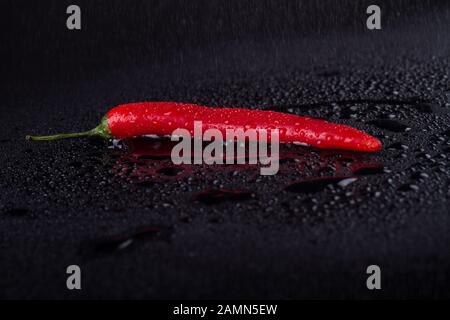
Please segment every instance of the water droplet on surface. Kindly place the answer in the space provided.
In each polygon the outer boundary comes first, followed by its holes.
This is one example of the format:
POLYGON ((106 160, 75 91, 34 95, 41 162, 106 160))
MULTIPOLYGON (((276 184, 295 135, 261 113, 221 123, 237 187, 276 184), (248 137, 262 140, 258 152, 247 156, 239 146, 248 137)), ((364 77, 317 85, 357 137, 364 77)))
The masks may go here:
POLYGON ((101 254, 109 254, 133 247, 137 244, 147 241, 160 241, 169 242, 172 236, 173 230, 171 227, 161 226, 149 226, 139 228, 128 233, 105 237, 100 239, 95 240, 82 246, 82 250, 93 251, 90 253, 94 255, 101 254))
POLYGON ((374 120, 367 122, 371 124, 372 124, 381 129, 385 129, 390 131, 399 133, 407 131, 411 129, 406 125, 398 121, 389 119, 376 119, 378 120, 374 120))
POLYGON ((355 178, 347 178, 345 179, 344 179, 339 182, 338 183, 339 186, 344 188, 356 181, 359 179, 355 178))
POLYGON ((420 188, 416 185, 412 184, 405 184, 401 186, 398 189, 398 190, 403 192, 414 191, 418 191, 419 189, 420 188))
POLYGON ((355 175, 361 175, 359 176, 365 175, 380 174, 385 173, 384 170, 383 166, 379 165, 374 165, 372 166, 362 166, 358 167, 353 171, 355 175))
POLYGON ((350 177, 320 177, 318 178, 306 179, 289 184, 285 189, 290 192, 301 193, 314 193, 319 192, 324 190, 327 186, 335 184, 350 177))
POLYGON ((407 150, 410 148, 407 145, 403 144, 400 142, 396 142, 391 144, 387 147, 387 149, 392 150, 407 150))
POLYGON ((202 192, 195 195, 194 198, 195 201, 199 201, 206 204, 210 205, 226 201, 238 201, 247 200, 252 198, 252 192, 243 190, 218 189, 207 189, 202 192))
POLYGON ((430 176, 426 173, 422 172, 418 172, 414 174, 413 174, 411 178, 418 180, 421 179, 428 179, 429 177, 430 176))

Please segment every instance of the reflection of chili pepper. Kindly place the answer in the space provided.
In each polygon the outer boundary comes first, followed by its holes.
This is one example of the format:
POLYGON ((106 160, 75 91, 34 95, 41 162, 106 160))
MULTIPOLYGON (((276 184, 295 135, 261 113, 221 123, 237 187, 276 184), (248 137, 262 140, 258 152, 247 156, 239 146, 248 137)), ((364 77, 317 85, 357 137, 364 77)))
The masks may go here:
POLYGON ((55 140, 65 138, 88 136, 99 136, 105 138, 127 138, 145 135, 171 135, 174 130, 180 128, 186 129, 193 133, 194 121, 202 121, 203 130, 212 128, 219 129, 225 137, 226 129, 257 129, 279 129, 279 141, 283 143, 294 142, 304 143, 314 147, 328 149, 342 149, 366 152, 378 152, 381 148, 381 142, 376 138, 356 129, 343 125, 330 123, 324 120, 271 111, 254 110, 239 108, 213 108, 191 104, 186 104, 170 102, 145 102, 119 105, 109 111, 96 128, 85 132, 44 136, 27 136, 27 139, 36 140, 55 140))

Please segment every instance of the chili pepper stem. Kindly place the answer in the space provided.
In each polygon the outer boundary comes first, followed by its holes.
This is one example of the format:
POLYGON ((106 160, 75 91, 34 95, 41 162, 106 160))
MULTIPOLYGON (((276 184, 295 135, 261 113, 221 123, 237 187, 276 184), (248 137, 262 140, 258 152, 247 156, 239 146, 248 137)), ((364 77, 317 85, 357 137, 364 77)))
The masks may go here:
POLYGON ((27 140, 40 141, 51 141, 69 138, 81 137, 90 136, 94 135, 91 129, 89 131, 77 133, 69 133, 59 134, 44 136, 33 136, 27 135, 26 138, 27 140))
POLYGON ((94 136, 98 136, 107 139, 112 138, 112 135, 108 125, 107 117, 103 117, 99 125, 93 129, 87 131, 75 133, 64 133, 52 135, 42 136, 35 136, 27 135, 25 140, 40 141, 51 141, 69 138, 87 137, 94 136))

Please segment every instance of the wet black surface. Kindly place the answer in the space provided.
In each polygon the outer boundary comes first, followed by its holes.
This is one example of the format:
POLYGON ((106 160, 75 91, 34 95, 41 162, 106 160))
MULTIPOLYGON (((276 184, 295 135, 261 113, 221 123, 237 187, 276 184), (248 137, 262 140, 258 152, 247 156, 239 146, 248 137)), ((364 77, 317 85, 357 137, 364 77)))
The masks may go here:
MULTIPOLYGON (((70 62, 61 57, 51 69, 42 70, 62 49, 51 46, 47 58, 41 57, 37 67, 27 59, 3 79, 2 89, 0 157, 0 298, 312 298, 449 297, 450 273, 449 231, 450 173, 450 68, 449 15, 446 7, 430 5, 408 16, 390 13, 383 31, 369 32, 355 23, 351 30, 334 33, 332 27, 320 35, 289 36, 222 39, 220 43, 183 46, 178 52, 167 52, 163 62, 145 58, 145 51, 133 52, 122 48, 125 59, 102 48, 96 56, 71 47, 70 62), (163 153, 131 157, 127 150, 110 149, 112 143, 96 140, 70 140, 47 143, 25 142, 24 135, 85 130, 94 126, 109 107, 120 103, 147 100, 164 100, 267 109, 324 118, 353 126, 381 138, 385 149, 375 156, 290 146, 277 176, 259 176, 257 168, 193 167, 175 168, 163 153), (65 268, 74 263, 82 268, 82 292, 67 291, 65 268), (365 287, 367 265, 378 264, 382 271, 382 291, 372 292, 365 287)), ((60 36, 61 43, 73 41, 60 36)))

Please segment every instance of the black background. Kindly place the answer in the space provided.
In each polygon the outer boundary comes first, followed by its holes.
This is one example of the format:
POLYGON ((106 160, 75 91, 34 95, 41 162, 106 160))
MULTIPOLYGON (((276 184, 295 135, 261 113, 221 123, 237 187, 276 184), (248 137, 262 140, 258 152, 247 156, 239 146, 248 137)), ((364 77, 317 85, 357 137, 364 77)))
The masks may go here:
POLYGON ((3 59, 0 149, 0 251, 0 298, 249 298, 449 298, 449 199, 448 125, 449 96, 448 69, 450 12, 446 1, 377 1, 382 9, 382 31, 368 31, 365 25, 367 1, 1 1, 2 30, 7 32, 0 48, 3 59), (24 141, 24 135, 90 129, 110 107, 121 103, 146 100, 162 100, 279 110, 320 117, 352 125, 380 137, 386 147, 400 141, 408 150, 386 149, 372 158, 384 165, 386 172, 363 176, 346 190, 329 188, 313 194, 294 194, 283 189, 293 178, 285 175, 254 181, 243 173, 234 178, 219 170, 206 171, 189 182, 187 178, 159 180, 149 184, 135 184, 112 173, 109 143, 87 140, 35 143, 24 141), (203 189, 220 188, 252 190, 254 199, 205 204, 192 197, 203 189), (83 270, 83 290, 78 292, 66 290, 66 266, 77 263, 83 270), (378 263, 382 270, 382 290, 375 292, 365 289, 366 266, 378 263), (82 8, 82 31, 66 30, 66 7, 74 3, 82 8), (394 132, 374 126, 370 121, 390 116, 412 128, 407 132, 394 132), (130 237, 134 243, 121 251, 116 246, 130 237), (407 190, 411 183, 419 189, 407 190), (429 178, 416 178, 425 172, 429 178), (141 234, 140 230, 159 230, 141 234))
MULTIPOLYGON (((445 24, 448 20, 448 8, 445 1, 381 1, 377 4, 383 7, 383 26, 388 30, 369 33, 365 27, 367 16, 365 12, 371 1, 335 1, 331 0, 317 1, 184 1, 180 0, 158 1, 97 1, 79 1, 75 4, 83 8, 83 27, 81 31, 69 32, 65 27, 67 17, 65 10, 73 2, 67 1, 2 1, 3 22, 8 30, 7 45, 2 46, 2 52, 11 54, 12 60, 5 66, 12 69, 9 76, 22 81, 30 79, 38 80, 51 79, 58 81, 74 78, 79 80, 83 77, 94 78, 112 69, 134 66, 150 65, 155 68, 171 67, 178 77, 204 67, 204 63, 213 63, 211 71, 224 71, 222 64, 231 64, 238 71, 244 66, 256 68, 263 62, 277 66, 288 61, 278 49, 279 45, 295 45, 303 39, 331 40, 330 49, 343 37, 354 36, 371 39, 380 39, 404 26, 411 26, 421 23, 419 17, 426 17, 428 22, 421 26, 423 31, 428 30, 430 38, 443 31, 434 29, 434 23, 445 24)), ((343 54, 351 57, 358 54, 353 50, 344 50, 343 54)), ((413 38, 415 31, 403 33, 402 38, 413 38)), ((302 51, 315 54, 307 45, 302 51)), ((428 39, 418 38, 421 42, 428 39)))

